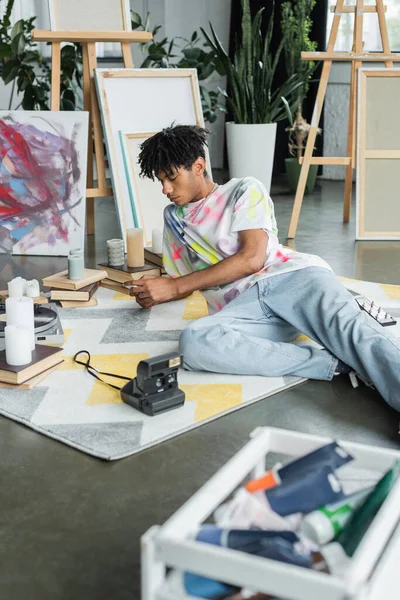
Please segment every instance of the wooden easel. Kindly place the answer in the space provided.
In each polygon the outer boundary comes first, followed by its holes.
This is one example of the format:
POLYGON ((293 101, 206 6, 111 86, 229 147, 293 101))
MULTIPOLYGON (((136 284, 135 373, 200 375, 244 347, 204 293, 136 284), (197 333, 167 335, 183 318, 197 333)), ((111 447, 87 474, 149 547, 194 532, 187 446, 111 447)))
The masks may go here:
POLYGON ((310 165, 342 165, 346 166, 343 222, 349 222, 352 191, 353 170, 356 166, 357 89, 358 73, 363 61, 372 62, 384 62, 387 68, 393 67, 393 62, 400 62, 400 54, 391 54, 385 13, 386 9, 382 0, 376 0, 376 6, 364 6, 364 0, 356 0, 355 6, 344 6, 344 0, 337 0, 336 6, 331 7, 334 17, 326 52, 302 52, 302 60, 324 61, 323 67, 306 147, 304 158, 299 160, 302 166, 294 203, 288 234, 288 238, 292 239, 295 237, 310 165), (328 83, 332 62, 337 61, 352 61, 347 154, 343 157, 312 157, 328 83), (383 53, 373 53, 363 52, 363 26, 365 13, 377 13, 383 49, 383 53), (334 50, 341 18, 344 13, 355 13, 355 22, 353 38, 353 47, 351 52, 335 52, 334 50))
POLYGON ((65 42, 73 42, 82 44, 83 68, 83 92, 84 110, 89 112, 89 126, 86 198, 87 230, 88 235, 94 234, 94 198, 112 196, 113 192, 112 188, 107 187, 102 127, 101 120, 94 79, 94 70, 97 66, 96 47, 96 42, 117 42, 121 44, 123 60, 125 68, 134 68, 130 43, 146 43, 152 39, 152 34, 148 32, 138 32, 60 31, 33 30, 32 39, 38 42, 51 42, 52 52, 51 110, 56 111, 60 110, 61 43, 65 42), (93 172, 93 143, 94 139, 94 146, 97 174, 97 188, 94 187, 93 172))

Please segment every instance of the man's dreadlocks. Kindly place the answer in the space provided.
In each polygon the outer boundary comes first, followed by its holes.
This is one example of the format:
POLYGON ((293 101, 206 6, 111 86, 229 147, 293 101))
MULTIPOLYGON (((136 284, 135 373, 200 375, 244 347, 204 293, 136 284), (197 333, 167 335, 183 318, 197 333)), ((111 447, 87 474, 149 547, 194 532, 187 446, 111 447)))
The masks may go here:
POLYGON ((169 177, 173 175, 173 170, 182 167, 189 170, 195 161, 200 157, 205 159, 205 148, 209 131, 198 126, 180 125, 165 128, 160 132, 151 137, 141 144, 141 150, 138 157, 138 161, 141 169, 140 175, 154 180, 154 176, 161 172, 165 173, 169 177))

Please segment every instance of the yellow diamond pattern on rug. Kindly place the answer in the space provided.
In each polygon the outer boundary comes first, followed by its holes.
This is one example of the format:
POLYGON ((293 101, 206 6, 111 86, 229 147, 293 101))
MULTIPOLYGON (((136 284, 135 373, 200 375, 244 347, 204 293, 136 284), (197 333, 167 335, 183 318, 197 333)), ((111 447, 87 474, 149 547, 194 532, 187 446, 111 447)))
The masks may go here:
POLYGON ((186 402, 196 402, 195 421, 198 422, 203 421, 242 404, 242 384, 200 384, 198 385, 181 385, 180 388, 185 392, 186 402))

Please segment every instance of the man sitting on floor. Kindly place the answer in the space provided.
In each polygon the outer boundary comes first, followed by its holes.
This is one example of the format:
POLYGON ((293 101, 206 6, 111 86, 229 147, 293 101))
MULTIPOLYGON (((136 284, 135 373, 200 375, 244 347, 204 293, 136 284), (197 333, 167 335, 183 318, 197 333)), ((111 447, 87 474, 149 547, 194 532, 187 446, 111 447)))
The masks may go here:
POLYGON ((208 303, 211 315, 190 324, 181 334, 180 347, 186 369, 245 375, 278 376, 290 375, 319 380, 331 380, 335 374, 354 371, 363 379, 372 382, 387 403, 400 411, 400 343, 360 308, 350 293, 335 276, 327 263, 318 256, 291 251, 279 244, 273 204, 263 185, 253 177, 234 179, 219 187, 207 176, 205 155, 208 131, 196 126, 176 126, 165 129, 142 143, 139 159, 142 175, 149 178, 157 177, 171 203, 164 211, 163 263, 170 278, 145 276, 137 282, 133 293, 142 308, 186 297, 196 290, 202 291, 208 303), (300 331, 320 344, 324 349, 292 343, 300 331))

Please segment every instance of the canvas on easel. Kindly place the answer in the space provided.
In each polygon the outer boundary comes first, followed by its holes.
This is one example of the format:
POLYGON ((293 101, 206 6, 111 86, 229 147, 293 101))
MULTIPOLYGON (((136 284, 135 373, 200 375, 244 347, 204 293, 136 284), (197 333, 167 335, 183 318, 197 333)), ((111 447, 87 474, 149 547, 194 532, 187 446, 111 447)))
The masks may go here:
POLYGON ((120 137, 121 149, 122 149, 129 194, 131 202, 132 211, 136 217, 136 226, 142 228, 144 232, 144 246, 149 248, 152 244, 152 229, 163 230, 164 222, 163 215, 164 209, 171 203, 163 193, 161 184, 156 178, 154 181, 148 178, 140 177, 140 168, 138 162, 138 157, 141 145, 144 141, 153 136, 157 132, 147 133, 128 133, 120 131, 120 137))
MULTIPOLYGON (((174 124, 204 126, 196 69, 95 69, 95 76, 99 102, 111 171, 115 199, 122 235, 125 240, 126 229, 136 227, 120 138, 120 131, 131 133, 159 131, 174 124)), ((209 159, 207 152, 207 168, 210 174, 209 159)))
POLYGON ((51 29, 54 31, 80 31, 84 30, 89 31, 132 31, 131 24, 129 0, 49 0, 49 6, 51 29))
MULTIPOLYGON (((111 31, 107 29, 103 31, 84 30, 63 31, 32 30, 32 39, 37 42, 50 42, 52 47, 51 84, 51 110, 60 110, 61 58, 61 42, 80 43, 82 47, 83 73, 83 92, 84 110, 89 112, 87 160, 87 187, 86 191, 87 227, 87 234, 94 234, 94 198, 101 197, 112 197, 114 191, 108 185, 106 173, 102 127, 94 80, 94 71, 97 66, 96 47, 96 42, 109 43, 120 43, 124 66, 128 68, 133 68, 133 60, 131 50, 131 43, 148 43, 152 38, 151 32, 143 31, 111 31), (97 186, 94 182, 94 157, 96 162, 97 180, 97 186)), ((127 0, 120 0, 120 14, 123 8, 128 9, 127 0)), ((84 10, 92 0, 79 0, 80 4, 84 10)), ((96 9, 100 9, 105 0, 96 1, 96 9)), ((86 26, 93 25, 94 20, 89 23, 82 21, 86 26)), ((129 29, 130 23, 125 19, 125 25, 129 29)), ((58 0, 49 0, 49 7, 53 2, 58 0)), ((76 13, 81 15, 80 8, 76 13)))
POLYGON ((357 129, 356 125, 357 89, 358 73, 364 61, 382 63, 388 68, 392 68, 394 62, 400 62, 400 55, 391 52, 386 21, 384 0, 375 0, 375 5, 365 5, 365 0, 354 0, 353 5, 345 5, 344 0, 337 0, 336 5, 330 8, 334 13, 333 21, 326 52, 302 52, 301 56, 303 60, 323 61, 323 66, 304 157, 300 162, 302 165, 291 217, 288 234, 289 239, 295 237, 308 176, 310 165, 342 165, 346 167, 344 198, 343 221, 349 223, 352 191, 353 171, 356 167, 356 143, 357 129), (347 155, 343 157, 313 157, 315 143, 333 61, 345 61, 351 63, 351 74, 350 97, 347 148, 347 155), (365 13, 375 13, 378 20, 383 52, 364 52, 363 47, 363 31, 364 17, 365 13), (353 49, 349 52, 335 52, 335 46, 342 14, 354 13, 353 49))
POLYGON ((357 213, 356 217, 357 227, 356 240, 400 240, 400 123, 399 119, 400 73, 399 69, 361 69, 359 73, 359 95, 357 155, 357 213))

